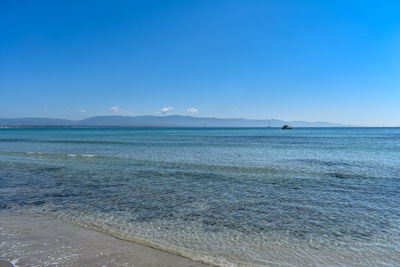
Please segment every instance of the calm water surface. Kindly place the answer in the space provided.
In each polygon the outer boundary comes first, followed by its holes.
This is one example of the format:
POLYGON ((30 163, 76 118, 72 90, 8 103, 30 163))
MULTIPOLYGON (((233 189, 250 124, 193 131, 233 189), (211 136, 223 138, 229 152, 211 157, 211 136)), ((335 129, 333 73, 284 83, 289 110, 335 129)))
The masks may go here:
POLYGON ((254 266, 273 265, 291 266, 298 265, 353 265, 398 266, 400 262, 400 128, 300 128, 284 131, 277 129, 137 129, 0 129, 0 212, 22 211, 43 213, 99 230, 116 236, 150 245, 197 260, 225 266, 242 264, 254 266))

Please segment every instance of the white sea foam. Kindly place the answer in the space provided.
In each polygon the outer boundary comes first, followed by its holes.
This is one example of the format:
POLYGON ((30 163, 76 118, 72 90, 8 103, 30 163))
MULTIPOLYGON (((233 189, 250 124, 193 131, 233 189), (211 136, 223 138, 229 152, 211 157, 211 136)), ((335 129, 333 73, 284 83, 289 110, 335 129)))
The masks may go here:
POLYGON ((42 155, 45 153, 41 152, 33 152, 29 151, 28 153, 27 151, 27 154, 34 155, 42 155))
POLYGON ((51 157, 58 157, 62 156, 73 157, 86 157, 90 158, 95 157, 97 156, 93 154, 77 154, 73 153, 65 154, 47 153, 41 152, 35 152, 29 151, 25 153, 29 155, 45 155, 51 157))
POLYGON ((84 154, 81 156, 86 157, 95 157, 95 155, 91 154, 84 154))
POLYGON ((18 263, 19 259, 14 259, 10 261, 10 264, 15 267, 19 267, 20 266, 16 264, 18 263))

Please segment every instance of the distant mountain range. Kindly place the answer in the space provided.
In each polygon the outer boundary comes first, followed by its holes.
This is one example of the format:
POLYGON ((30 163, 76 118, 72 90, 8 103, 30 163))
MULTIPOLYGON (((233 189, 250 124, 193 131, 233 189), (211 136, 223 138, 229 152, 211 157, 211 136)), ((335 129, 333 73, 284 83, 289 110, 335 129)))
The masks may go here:
POLYGON ((238 118, 208 118, 174 115, 168 116, 100 116, 92 117, 81 120, 72 120, 45 118, 0 118, 0 126, 25 127, 52 126, 71 127, 75 126, 90 127, 205 127, 281 127, 286 124, 295 127, 352 127, 349 125, 345 125, 336 123, 320 122, 292 121, 285 121, 273 119, 257 120, 238 118))

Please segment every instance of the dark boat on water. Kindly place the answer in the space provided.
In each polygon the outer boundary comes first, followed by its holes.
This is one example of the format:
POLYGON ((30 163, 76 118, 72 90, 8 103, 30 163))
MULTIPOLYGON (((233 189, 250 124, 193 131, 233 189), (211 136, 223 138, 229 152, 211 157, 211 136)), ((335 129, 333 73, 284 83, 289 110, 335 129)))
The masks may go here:
POLYGON ((283 125, 282 129, 291 129, 294 127, 287 125, 283 125))

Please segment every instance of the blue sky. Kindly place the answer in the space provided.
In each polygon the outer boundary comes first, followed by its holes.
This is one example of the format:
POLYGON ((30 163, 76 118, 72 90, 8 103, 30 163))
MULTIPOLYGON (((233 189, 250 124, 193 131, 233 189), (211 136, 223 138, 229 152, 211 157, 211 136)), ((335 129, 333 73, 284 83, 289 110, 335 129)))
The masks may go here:
POLYGON ((1 0, 0 5, 0 117, 22 117, 27 116, 77 119, 98 115, 191 114, 198 116, 269 118, 292 120, 325 121, 377 126, 400 126, 400 1, 217 1, 11 1, 1 0))

